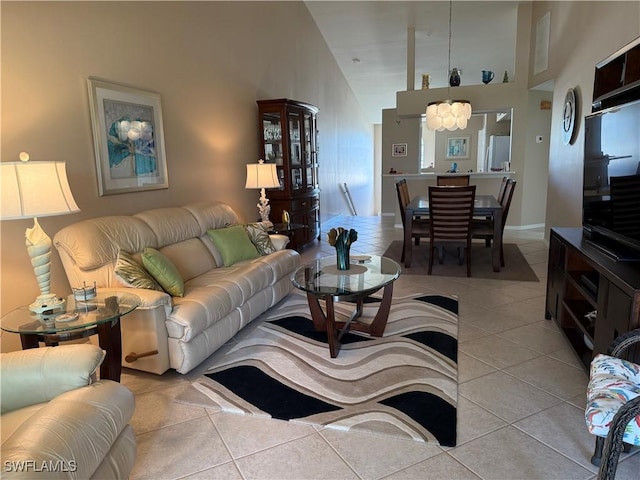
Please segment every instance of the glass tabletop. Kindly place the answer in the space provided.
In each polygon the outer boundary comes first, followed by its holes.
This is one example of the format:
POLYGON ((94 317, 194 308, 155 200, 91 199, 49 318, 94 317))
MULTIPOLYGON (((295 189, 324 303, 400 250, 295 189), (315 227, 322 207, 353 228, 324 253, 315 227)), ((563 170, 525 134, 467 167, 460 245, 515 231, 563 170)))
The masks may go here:
POLYGON ((332 296, 337 299, 345 299, 361 297, 373 293, 394 281, 399 277, 401 270, 400 265, 392 259, 376 255, 351 255, 350 270, 338 270, 336 264, 336 257, 332 256, 314 260, 298 268, 292 275, 292 283, 296 288, 320 297, 327 296, 332 296))
POLYGON ((300 229, 304 227, 304 224, 294 223, 285 224, 281 223, 274 223, 270 231, 277 234, 282 233, 288 233, 294 230, 300 229))
POLYGON ((50 313, 36 313, 29 310, 28 306, 20 307, 10 312, 1 319, 0 324, 1 329, 8 332, 23 334, 55 334, 75 330, 88 329, 113 320, 132 311, 140 305, 140 298, 134 294, 107 292, 98 292, 94 298, 80 301, 74 299, 73 295, 68 296, 65 303, 61 308, 50 313))

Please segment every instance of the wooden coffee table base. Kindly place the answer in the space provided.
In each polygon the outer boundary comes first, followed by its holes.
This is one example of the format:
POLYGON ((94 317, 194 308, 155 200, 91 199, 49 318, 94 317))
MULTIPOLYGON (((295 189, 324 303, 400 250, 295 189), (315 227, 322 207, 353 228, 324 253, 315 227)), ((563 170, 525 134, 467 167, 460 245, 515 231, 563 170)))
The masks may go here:
POLYGON ((350 296, 347 301, 355 302, 356 308, 347 322, 336 321, 333 295, 319 296, 312 293, 307 292, 307 298, 314 326, 317 331, 326 331, 331 358, 336 358, 340 350, 342 336, 350 330, 360 331, 376 337, 381 337, 384 332, 390 310, 393 288, 393 282, 384 287, 383 296, 377 313, 370 325, 356 321, 362 314, 364 301, 372 292, 350 296), (319 302, 320 299, 325 299, 326 314, 323 310, 319 302))

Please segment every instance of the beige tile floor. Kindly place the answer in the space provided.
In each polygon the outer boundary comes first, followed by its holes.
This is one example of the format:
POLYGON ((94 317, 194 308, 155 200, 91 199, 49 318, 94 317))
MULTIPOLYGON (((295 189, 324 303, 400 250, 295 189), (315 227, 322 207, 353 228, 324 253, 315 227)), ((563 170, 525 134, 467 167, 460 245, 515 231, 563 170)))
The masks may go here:
MULTIPOLYGON (((544 304, 547 250, 541 230, 506 231, 506 241, 517 243, 539 278, 539 283, 412 275, 401 276, 395 284, 394 294, 440 293, 457 295, 460 301, 458 446, 451 448, 357 433, 349 433, 273 420, 215 412, 174 402, 175 397, 203 370, 199 368, 184 376, 171 371, 161 377, 125 369, 122 380, 136 395, 136 409, 132 422, 138 439, 137 460, 131 479, 408 479, 593 479, 597 471, 589 462, 595 440, 586 430, 583 415, 587 377, 555 323, 544 320, 544 304)), ((344 217, 325 226, 355 227, 359 236, 352 252, 382 254, 392 240, 402 239, 402 229, 394 228, 392 217, 344 217)), ((639 479, 640 457, 637 449, 622 456, 617 479, 639 479)), ((303 252, 304 260, 336 253, 325 241, 303 252)))

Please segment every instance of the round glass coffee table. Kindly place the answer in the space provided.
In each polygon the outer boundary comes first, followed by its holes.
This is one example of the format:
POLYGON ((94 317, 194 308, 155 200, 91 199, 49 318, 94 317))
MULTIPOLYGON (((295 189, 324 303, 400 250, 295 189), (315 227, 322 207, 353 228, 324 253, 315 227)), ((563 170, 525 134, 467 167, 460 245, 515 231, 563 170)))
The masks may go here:
POLYGON ((4 331, 20 334, 23 349, 38 348, 39 342, 43 342, 48 346, 57 346, 59 342, 83 338, 97 334, 100 347, 107 352, 100 370, 100 377, 120 382, 122 353, 120 317, 129 313, 139 306, 140 298, 134 294, 107 292, 98 292, 95 297, 85 300, 75 300, 73 295, 69 296, 61 309, 48 313, 37 313, 30 311, 28 306, 22 306, 10 312, 1 319, 0 328, 4 331))
POLYGON ((315 330, 327 332, 331 358, 336 358, 340 349, 340 341, 343 335, 350 330, 360 331, 379 337, 384 333, 392 300, 393 282, 400 276, 401 266, 390 258, 374 255, 353 255, 349 270, 337 270, 335 256, 316 259, 301 266, 292 275, 292 284, 306 293, 315 330), (385 289, 377 313, 371 323, 356 321, 362 314, 364 299, 381 289, 385 289), (336 320, 334 303, 338 301, 348 301, 357 304, 354 312, 346 322, 336 320), (320 305, 319 300, 325 300, 325 312, 320 305))

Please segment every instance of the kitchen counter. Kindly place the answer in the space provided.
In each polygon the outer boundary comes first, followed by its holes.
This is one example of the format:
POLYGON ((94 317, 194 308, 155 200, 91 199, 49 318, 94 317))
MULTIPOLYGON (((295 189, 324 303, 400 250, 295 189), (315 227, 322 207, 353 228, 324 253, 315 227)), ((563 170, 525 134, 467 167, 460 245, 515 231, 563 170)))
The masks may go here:
POLYGON ((501 178, 505 176, 512 178, 516 175, 514 171, 506 172, 500 171, 498 172, 459 172, 455 173, 437 172, 411 173, 405 173, 383 174, 382 177, 394 177, 410 179, 422 179, 426 180, 433 179, 437 176, 453 176, 470 175, 470 178, 501 178))

